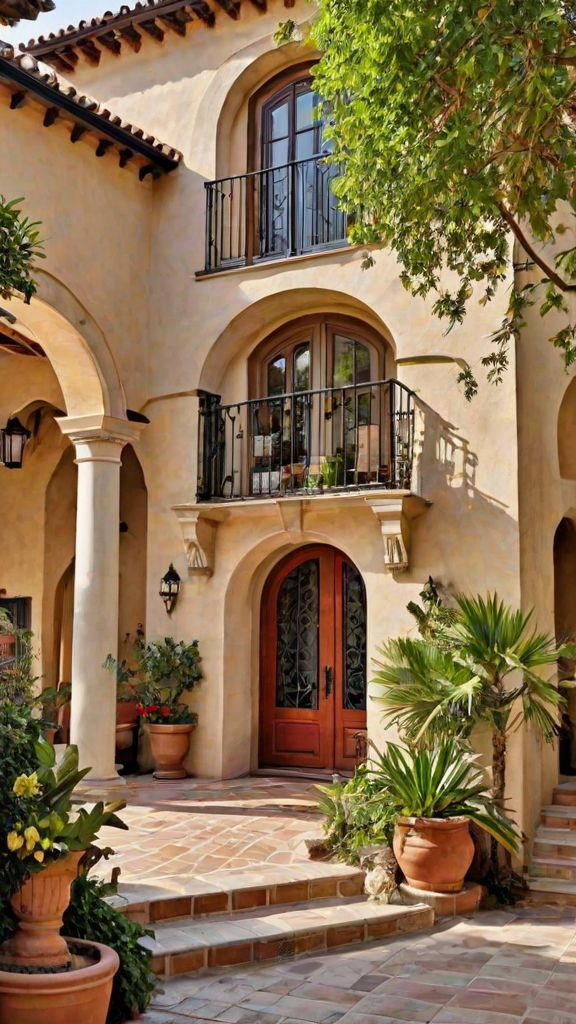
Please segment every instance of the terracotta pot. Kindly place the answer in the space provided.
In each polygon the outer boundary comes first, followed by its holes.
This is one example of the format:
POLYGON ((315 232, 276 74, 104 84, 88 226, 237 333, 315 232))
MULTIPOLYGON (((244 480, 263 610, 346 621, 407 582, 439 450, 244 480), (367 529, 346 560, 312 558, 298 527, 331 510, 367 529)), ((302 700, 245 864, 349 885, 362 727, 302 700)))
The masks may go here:
POLYGON ((12 907, 18 920, 17 930, 14 936, 0 947, 0 970, 3 964, 12 964, 24 967, 64 967, 70 963, 70 955, 66 943, 59 933, 62 926, 62 917, 70 902, 70 887, 77 874, 78 862, 83 855, 83 851, 68 854, 40 872, 31 876, 11 898, 12 907))
POLYGON ((134 725, 138 722, 137 702, 135 699, 130 701, 117 701, 117 710, 116 719, 117 725, 134 725))
POLYGON ((0 971, 0 1024, 38 1024, 43 1021, 55 1024, 105 1024, 110 1001, 113 979, 119 967, 119 958, 115 951, 100 944, 73 939, 68 939, 73 955, 73 969, 67 972, 51 974, 22 974, 0 971))
POLYGON ((54 745, 57 729, 55 728, 48 727, 44 729, 44 739, 52 745, 54 745))
POLYGON ((400 818, 396 825, 393 844, 394 853, 409 885, 420 890, 438 892, 458 892, 463 888, 465 876, 474 856, 474 845, 470 835, 468 819, 400 818))
POLYGON ((133 732, 136 726, 134 722, 127 724, 116 724, 116 750, 119 751, 130 749, 133 742, 133 732))
POLYGON ((183 765, 189 750, 193 724, 153 724, 149 723, 146 727, 149 734, 155 766, 154 777, 158 779, 175 779, 187 777, 187 773, 183 765))

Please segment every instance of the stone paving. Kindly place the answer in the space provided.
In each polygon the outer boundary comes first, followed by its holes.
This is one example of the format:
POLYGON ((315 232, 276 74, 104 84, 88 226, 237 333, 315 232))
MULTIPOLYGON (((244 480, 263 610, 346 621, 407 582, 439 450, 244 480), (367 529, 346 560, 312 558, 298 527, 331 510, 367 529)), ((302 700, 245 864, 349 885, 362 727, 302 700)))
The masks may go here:
POLYGON ((128 833, 107 827, 100 834, 101 844, 111 846, 117 853, 109 861, 101 863, 93 873, 108 878, 112 867, 121 867, 121 884, 150 882, 178 892, 195 875, 204 875, 223 869, 237 869, 263 864, 293 864, 308 859, 304 838, 320 835, 319 821, 312 782, 274 778, 247 778, 222 782, 188 779, 171 782, 154 781, 151 776, 132 776, 127 779, 126 785, 106 795, 127 799, 127 806, 120 814, 129 827, 128 833))
POLYGON ((230 1024, 433 1024, 576 1024, 576 910, 571 908, 523 905, 508 910, 479 913, 472 919, 455 918, 441 924, 432 932, 316 956, 312 954, 274 966, 237 969, 166 980, 150 1011, 143 1016, 141 1024, 204 1024, 218 1020, 230 1024))

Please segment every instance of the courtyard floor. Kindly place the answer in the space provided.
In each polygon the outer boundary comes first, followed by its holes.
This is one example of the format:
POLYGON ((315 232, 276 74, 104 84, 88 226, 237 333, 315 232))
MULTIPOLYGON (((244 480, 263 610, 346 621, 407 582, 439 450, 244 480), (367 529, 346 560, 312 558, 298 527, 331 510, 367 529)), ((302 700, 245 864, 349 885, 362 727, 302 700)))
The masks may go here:
POLYGON ((295 960, 266 967, 241 968, 162 981, 163 992, 156 995, 152 1009, 142 1017, 143 1024, 204 1024, 215 1020, 232 1024, 431 1024, 576 1024, 576 908, 524 906, 505 911, 484 912, 471 919, 452 918, 430 932, 321 955, 303 956, 295 960))
POLYGON ((127 832, 106 828, 100 834, 101 845, 111 846, 117 852, 110 860, 99 865, 94 874, 109 878, 111 869, 119 866, 121 870, 120 881, 123 886, 150 883, 175 891, 182 891, 192 875, 199 877, 216 871, 244 868, 261 864, 291 864, 308 859, 304 839, 320 835, 320 822, 312 782, 274 778, 246 778, 221 782, 209 782, 190 778, 173 782, 157 782, 149 775, 128 777, 125 785, 110 795, 128 801, 120 816, 130 828, 127 832))

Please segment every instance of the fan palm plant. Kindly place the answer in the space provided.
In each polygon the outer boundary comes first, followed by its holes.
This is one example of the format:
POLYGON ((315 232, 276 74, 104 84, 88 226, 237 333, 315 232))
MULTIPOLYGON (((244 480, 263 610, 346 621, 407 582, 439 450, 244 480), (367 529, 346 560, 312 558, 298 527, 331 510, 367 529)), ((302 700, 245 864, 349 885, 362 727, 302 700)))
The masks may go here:
POLYGON ((442 736, 468 737, 476 723, 487 722, 492 732, 492 797, 498 812, 504 813, 505 801, 507 740, 510 732, 522 719, 534 725, 545 740, 552 741, 557 734, 559 706, 564 702, 554 683, 542 678, 541 669, 554 666, 560 656, 575 657, 575 644, 557 645, 553 638, 531 627, 532 612, 525 614, 507 607, 496 594, 476 598, 457 597, 454 621, 446 625, 436 640, 405 638, 391 641, 380 650, 383 657, 374 681, 382 686, 382 694, 375 698, 385 707, 387 720, 397 725, 408 741, 428 745, 442 736))

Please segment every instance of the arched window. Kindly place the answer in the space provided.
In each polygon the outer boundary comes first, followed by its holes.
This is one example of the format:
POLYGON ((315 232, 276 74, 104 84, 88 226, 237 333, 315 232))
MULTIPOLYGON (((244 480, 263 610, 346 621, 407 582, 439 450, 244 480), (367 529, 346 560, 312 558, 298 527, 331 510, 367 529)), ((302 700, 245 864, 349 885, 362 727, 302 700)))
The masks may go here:
POLYGON ((312 88, 313 80, 307 63, 271 80, 254 98, 251 106, 249 136, 249 169, 254 172, 256 199, 253 213, 256 232, 254 243, 254 258, 266 259, 300 254, 333 245, 342 245, 347 239, 347 215, 340 210, 331 186, 339 168, 325 161, 331 149, 324 138, 324 123, 318 115, 319 98, 312 88))

